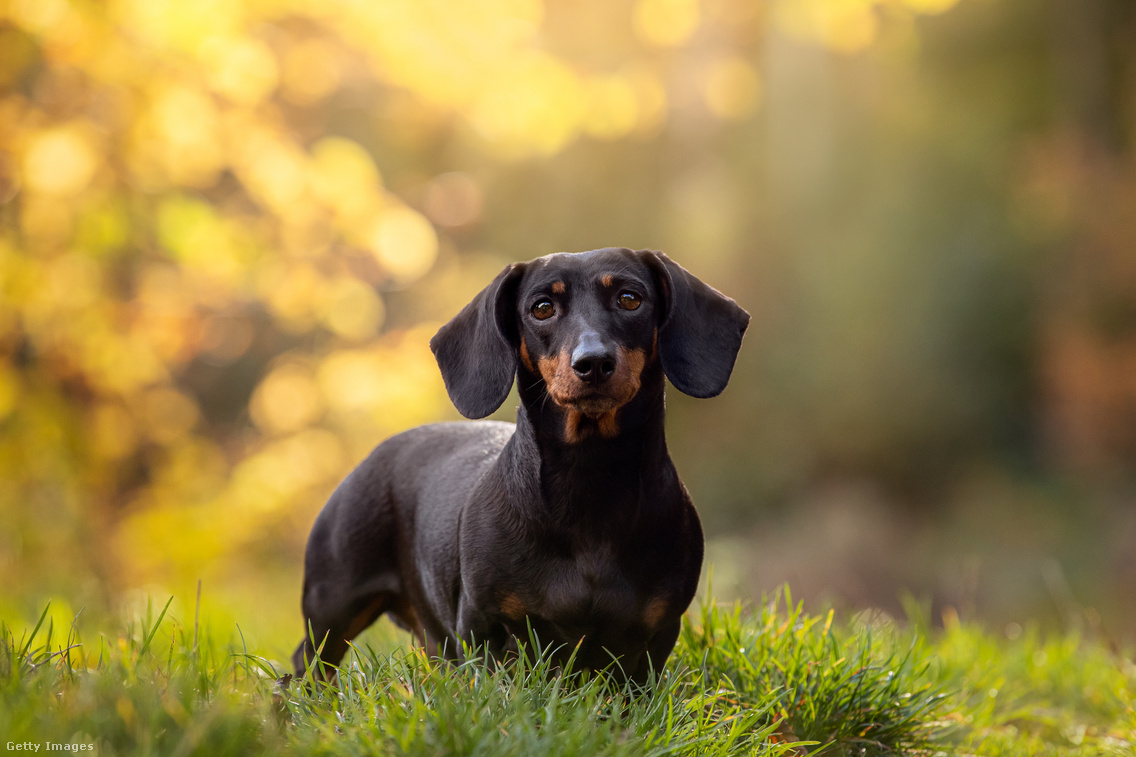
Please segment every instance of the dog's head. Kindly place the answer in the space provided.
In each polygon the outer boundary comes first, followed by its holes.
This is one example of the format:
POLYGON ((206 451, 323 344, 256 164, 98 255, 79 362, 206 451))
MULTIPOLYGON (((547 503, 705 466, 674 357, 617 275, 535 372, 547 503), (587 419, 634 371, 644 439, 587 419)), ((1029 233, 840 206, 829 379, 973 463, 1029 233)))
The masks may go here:
POLYGON ((713 397, 727 385, 750 316, 731 299, 716 291, 659 252, 608 248, 580 253, 560 253, 508 266, 430 341, 451 399, 462 414, 473 419, 487 416, 503 404, 518 370, 526 380, 542 382, 549 399, 572 419, 590 419, 606 437, 614 427, 614 414, 638 394, 644 369, 658 359, 665 374, 680 391, 696 397, 713 397))

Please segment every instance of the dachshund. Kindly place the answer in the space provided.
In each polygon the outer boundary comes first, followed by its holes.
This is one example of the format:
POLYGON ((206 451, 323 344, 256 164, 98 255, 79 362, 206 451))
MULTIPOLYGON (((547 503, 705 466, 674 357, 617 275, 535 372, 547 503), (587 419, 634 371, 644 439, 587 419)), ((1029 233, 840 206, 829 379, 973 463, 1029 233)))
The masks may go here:
POLYGON ((696 592, 704 553, 700 520, 668 454, 664 430, 664 377, 685 394, 700 398, 716 397, 727 384, 749 320, 748 312, 658 251, 606 248, 578 253, 559 253, 508 266, 432 338, 430 343, 452 402, 464 417, 482 419, 502 406, 516 379, 520 401, 515 424, 481 420, 431 424, 411 429, 382 442, 338 487, 316 519, 307 544, 301 607, 309 631, 292 658, 298 676, 316 660, 334 667, 346 653, 349 641, 384 613, 413 634, 430 655, 456 661, 474 647, 498 661, 519 653, 521 642, 535 637, 560 666, 573 656, 576 669, 612 669, 640 684, 663 667, 679 636, 681 617, 696 592))

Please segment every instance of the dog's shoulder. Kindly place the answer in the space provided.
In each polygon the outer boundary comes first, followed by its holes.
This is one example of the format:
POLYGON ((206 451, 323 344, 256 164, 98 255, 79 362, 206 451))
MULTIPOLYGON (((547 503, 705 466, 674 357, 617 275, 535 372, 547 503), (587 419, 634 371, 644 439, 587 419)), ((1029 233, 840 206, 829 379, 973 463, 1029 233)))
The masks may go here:
POLYGON ((499 443, 503 445, 515 432, 515 424, 497 421, 480 420, 478 421, 455 421, 434 423, 414 427, 388 438, 377 449, 397 449, 430 447, 444 449, 450 449, 473 443, 499 443))
POLYGON ((407 430, 389 438, 376 447, 361 467, 377 473, 416 478, 415 472, 427 477, 460 475, 471 468, 491 463, 514 434, 515 424, 495 421, 456 421, 423 425, 407 430))

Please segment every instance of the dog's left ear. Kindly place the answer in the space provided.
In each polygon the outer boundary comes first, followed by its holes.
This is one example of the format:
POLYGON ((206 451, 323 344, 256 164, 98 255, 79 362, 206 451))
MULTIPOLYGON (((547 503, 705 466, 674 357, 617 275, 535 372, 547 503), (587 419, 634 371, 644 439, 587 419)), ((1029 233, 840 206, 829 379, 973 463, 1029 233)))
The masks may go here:
POLYGON ((432 338, 430 346, 436 358, 451 400, 462 415, 472 419, 482 418, 491 414, 505 401, 513 382, 517 367, 517 342, 515 305, 517 286, 524 272, 524 264, 512 264, 503 271, 432 338))
POLYGON ((661 252, 645 250, 638 253, 653 272, 663 303, 658 335, 659 352, 664 372, 674 386, 684 393, 699 398, 708 398, 720 394, 728 383, 742 339, 750 320, 749 314, 732 300, 698 279, 661 252))

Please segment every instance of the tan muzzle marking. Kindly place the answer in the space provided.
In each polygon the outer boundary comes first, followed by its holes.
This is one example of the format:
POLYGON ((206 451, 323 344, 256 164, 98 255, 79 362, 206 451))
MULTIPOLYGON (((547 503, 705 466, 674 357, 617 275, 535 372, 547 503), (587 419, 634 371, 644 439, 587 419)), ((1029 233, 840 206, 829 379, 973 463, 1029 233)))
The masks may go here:
MULTIPOLYGON (((603 393, 596 396, 592 395, 587 385, 577 377, 571 367, 570 352, 566 349, 555 355, 540 358, 536 364, 553 402, 566 411, 564 438, 568 443, 577 443, 597 432, 604 438, 613 438, 619 434, 617 411, 637 394, 641 385, 641 376, 647 357, 643 350, 618 347, 616 351, 616 368, 614 374, 603 384, 603 393)), ((528 352, 526 348, 521 356, 524 361, 528 352)))

